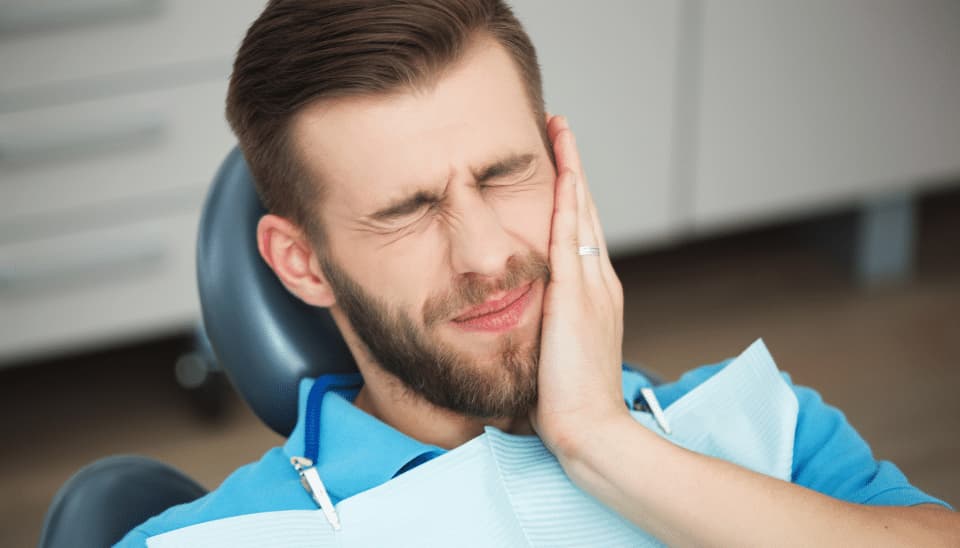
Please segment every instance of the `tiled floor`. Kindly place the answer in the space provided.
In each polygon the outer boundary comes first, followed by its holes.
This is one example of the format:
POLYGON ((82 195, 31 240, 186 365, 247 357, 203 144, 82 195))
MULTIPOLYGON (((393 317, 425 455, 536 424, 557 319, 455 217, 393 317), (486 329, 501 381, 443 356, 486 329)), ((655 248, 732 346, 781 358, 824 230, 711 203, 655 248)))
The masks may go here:
MULTIPOLYGON (((692 244, 618 261, 627 301, 625 359, 656 369, 669 379, 696 365, 734 355, 758 337, 763 337, 783 370, 789 371, 796 382, 817 387, 827 401, 841 407, 880 457, 896 461, 916 484, 958 506, 960 500, 960 351, 960 193, 952 192, 925 201, 916 277, 909 284, 865 290, 850 282, 842 266, 812 242, 811 231, 797 225, 692 244)), ((46 507, 59 485, 84 464, 102 456, 119 453, 145 453, 175 465, 212 488, 238 465, 253 460, 279 441, 228 391, 218 414, 212 412, 174 383, 172 363, 185 346, 185 338, 173 338, 0 372, 0 546, 35 546, 46 507)))

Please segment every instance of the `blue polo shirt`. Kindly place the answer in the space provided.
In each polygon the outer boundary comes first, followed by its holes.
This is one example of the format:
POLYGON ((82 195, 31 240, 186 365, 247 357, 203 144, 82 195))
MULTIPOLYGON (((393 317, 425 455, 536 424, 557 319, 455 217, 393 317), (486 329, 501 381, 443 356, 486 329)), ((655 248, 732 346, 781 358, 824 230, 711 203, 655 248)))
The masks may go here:
MULTIPOLYGON (((842 412, 824 403, 816 391, 792 384, 788 375, 783 376, 797 396, 799 407, 793 454, 793 482, 841 500, 862 504, 907 506, 928 503, 951 506, 914 488, 894 463, 875 460, 868 445, 846 420, 842 412)), ((321 403, 317 469, 334 503, 379 485, 404 472, 443 453, 443 449, 417 441, 355 407, 352 403, 362 385, 362 377, 354 375, 346 388, 327 391, 321 403)), ((300 483, 299 477, 290 463, 290 456, 304 456, 304 440, 306 399, 314 380, 306 379, 300 385, 298 422, 284 446, 271 449, 257 462, 242 467, 229 476, 216 490, 193 502, 173 507, 135 528, 117 546, 144 546, 148 537, 198 523, 258 512, 317 508, 300 483)), ((654 392, 661 405, 666 407, 708 379, 729 361, 692 370, 675 382, 654 387, 654 392)), ((623 375, 624 396, 628 406, 638 399, 641 388, 651 386, 649 379, 641 373, 625 369, 623 375)))

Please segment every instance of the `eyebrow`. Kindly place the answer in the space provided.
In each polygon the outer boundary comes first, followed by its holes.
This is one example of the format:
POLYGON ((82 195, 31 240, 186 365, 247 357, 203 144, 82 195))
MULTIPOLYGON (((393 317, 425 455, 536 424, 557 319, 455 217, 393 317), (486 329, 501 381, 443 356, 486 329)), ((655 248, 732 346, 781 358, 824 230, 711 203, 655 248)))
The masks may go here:
POLYGON ((497 160, 478 170, 472 172, 475 180, 477 184, 482 184, 494 179, 522 173, 531 167, 536 159, 536 155, 528 153, 524 154, 512 154, 508 156, 497 160))
MULTIPOLYGON (((471 171, 476 184, 482 184, 495 179, 522 173, 530 168, 536 160, 536 154, 528 153, 524 154, 512 154, 494 161, 478 169, 471 171)), ((366 218, 376 221, 385 221, 411 213, 426 204, 438 203, 443 196, 435 190, 419 189, 406 196, 393 201, 384 207, 371 214, 366 218)))

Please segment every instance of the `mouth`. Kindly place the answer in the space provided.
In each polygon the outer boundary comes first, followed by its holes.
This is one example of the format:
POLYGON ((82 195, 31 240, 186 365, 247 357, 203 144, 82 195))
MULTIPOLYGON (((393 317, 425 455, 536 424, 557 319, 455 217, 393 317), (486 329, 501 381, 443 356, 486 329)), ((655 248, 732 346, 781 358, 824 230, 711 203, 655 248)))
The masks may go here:
POLYGON ((509 291, 500 297, 489 300, 478 306, 472 308, 451 321, 458 327, 470 331, 500 332, 509 330, 515 327, 519 322, 532 293, 533 284, 532 282, 513 290, 509 291))

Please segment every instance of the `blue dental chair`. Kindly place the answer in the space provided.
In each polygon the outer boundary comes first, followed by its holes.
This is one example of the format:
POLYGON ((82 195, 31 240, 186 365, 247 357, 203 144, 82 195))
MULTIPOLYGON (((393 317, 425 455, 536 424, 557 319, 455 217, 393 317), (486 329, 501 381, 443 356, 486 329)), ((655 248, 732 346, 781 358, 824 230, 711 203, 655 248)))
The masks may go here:
MULTIPOLYGON (((298 385, 301 378, 356 371, 356 366, 328 311, 308 306, 285 290, 259 255, 255 238, 257 222, 265 211, 258 198, 241 152, 235 147, 224 160, 207 195, 199 230, 197 250, 197 274, 205 331, 217 360, 241 395, 265 424, 286 438, 296 423, 298 385)), ((128 455, 103 458, 81 469, 61 487, 47 511, 39 545, 43 548, 76 548, 108 546, 120 540, 132 528, 169 507, 197 499, 207 491, 176 468, 145 457, 128 455)))
MULTIPOLYGON (((197 251, 197 274, 205 331, 217 361, 240 394, 264 423, 286 438, 294 428, 297 415, 297 390, 301 378, 356 371, 356 364, 327 310, 310 307, 286 291, 259 255, 255 238, 257 222, 265 212, 254 190, 253 183, 242 154, 236 148, 230 152, 217 173, 208 194, 199 228, 197 251)), ((142 456, 115 456, 101 459, 81 469, 61 487, 47 511, 39 544, 41 548, 84 548, 110 546, 140 523, 172 506, 198 499, 207 491, 176 468, 142 456)), ((652 382, 659 383, 657 376, 644 372, 652 382)))

